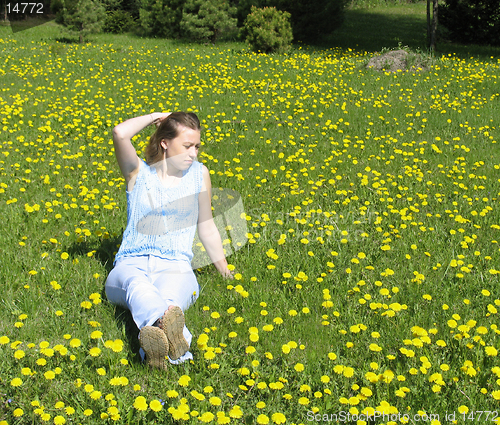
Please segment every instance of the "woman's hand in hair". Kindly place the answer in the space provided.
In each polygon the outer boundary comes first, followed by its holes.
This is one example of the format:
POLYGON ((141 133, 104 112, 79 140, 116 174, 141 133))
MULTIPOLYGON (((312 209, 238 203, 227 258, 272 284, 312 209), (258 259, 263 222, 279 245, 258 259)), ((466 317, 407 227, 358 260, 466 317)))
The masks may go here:
POLYGON ((163 120, 167 118, 167 117, 172 114, 169 112, 165 113, 155 113, 151 114, 153 119, 152 125, 153 124, 158 128, 163 120))

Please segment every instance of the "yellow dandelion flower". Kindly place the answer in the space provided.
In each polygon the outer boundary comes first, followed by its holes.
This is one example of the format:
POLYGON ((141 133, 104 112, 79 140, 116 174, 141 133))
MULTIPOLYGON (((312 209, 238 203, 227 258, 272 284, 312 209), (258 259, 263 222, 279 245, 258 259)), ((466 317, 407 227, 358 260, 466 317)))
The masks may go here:
POLYGON ((101 349, 97 347, 94 347, 89 350, 89 354, 93 357, 96 357, 100 355, 101 351, 101 349))
POLYGON ((71 348, 76 348, 80 346, 81 346, 81 341, 79 339, 75 338, 71 340, 69 344, 71 348))
POLYGON ((45 379, 50 380, 54 379, 55 377, 55 372, 54 372, 50 370, 44 373, 44 375, 45 379))
POLYGON ((182 375, 179 379, 178 381, 179 385, 184 387, 188 386, 191 379, 188 375, 182 375))
POLYGON ((135 400, 133 404, 133 407, 138 410, 141 411, 147 410, 148 406, 146 399, 142 396, 138 396, 135 400))
POLYGON ((486 355, 491 356, 496 356, 498 355, 498 351, 495 347, 491 346, 486 346, 485 349, 486 355))
POLYGON ((300 397, 298 401, 299 404, 304 405, 308 405, 310 401, 307 397, 300 397))
POLYGON ((279 412, 275 412, 271 417, 271 419, 274 423, 279 424, 283 424, 286 422, 286 418, 285 415, 279 412))
POLYGON ((262 414, 261 414, 257 417, 256 422, 260 425, 265 425, 269 423, 269 419, 266 415, 262 414))
POLYGON ((158 412, 162 410, 163 408, 163 406, 159 400, 152 400, 149 405, 149 406, 153 411, 158 412))
POLYGON ((215 415, 213 413, 209 412, 206 412, 197 418, 202 422, 208 423, 211 422, 215 417, 215 415))
POLYGON ((14 387, 18 387, 22 385, 23 383, 23 381, 19 378, 15 377, 17 378, 12 379, 10 383, 11 386, 14 387))
POLYGON ((242 417, 243 415, 243 413, 240 407, 241 406, 235 405, 229 412, 229 416, 233 418, 238 419, 242 417))
POLYGON ((214 406, 220 406, 222 402, 222 400, 218 397, 210 397, 209 402, 214 406))

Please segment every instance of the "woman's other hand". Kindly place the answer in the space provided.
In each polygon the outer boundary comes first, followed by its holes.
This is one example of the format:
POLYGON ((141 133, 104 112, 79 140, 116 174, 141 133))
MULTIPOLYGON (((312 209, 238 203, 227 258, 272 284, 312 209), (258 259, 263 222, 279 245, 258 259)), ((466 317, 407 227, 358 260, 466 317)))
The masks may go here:
POLYGON ((222 274, 224 278, 229 279, 234 279, 235 270, 232 270, 226 269, 222 274))

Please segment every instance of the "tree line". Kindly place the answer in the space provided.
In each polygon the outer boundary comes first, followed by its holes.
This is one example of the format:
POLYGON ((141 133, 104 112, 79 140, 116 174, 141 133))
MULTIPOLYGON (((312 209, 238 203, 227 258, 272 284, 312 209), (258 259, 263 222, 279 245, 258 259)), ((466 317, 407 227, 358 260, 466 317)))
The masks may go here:
MULTIPOLYGON (((49 11, 56 17, 56 21, 79 36, 81 42, 90 34, 101 31, 113 33, 121 33, 133 30, 147 36, 163 38, 183 38, 195 41, 215 41, 225 39, 240 39, 248 37, 248 17, 254 8, 272 8, 281 13, 262 12, 260 18, 252 21, 259 23, 261 32, 268 32, 268 38, 280 38, 279 31, 283 31, 283 12, 288 18, 294 40, 308 43, 317 41, 330 34, 342 24, 345 10, 349 0, 35 0, 37 4, 42 4, 44 11, 49 11)), ((500 0, 438 0, 433 0, 433 21, 431 26, 428 0, 428 33, 430 46, 434 46, 437 26, 437 18, 439 14, 439 27, 437 34, 440 38, 462 43, 471 43, 500 45, 500 0)), ((7 14, 7 2, 3 0, 4 9, 0 19, 9 20, 26 18, 26 14, 7 14)), ((24 0, 11 0, 10 4, 22 2, 24 0)), ((291 38, 287 33, 285 39, 291 38)))
POLYGON ((331 33, 342 24, 347 0, 51 0, 50 5, 51 10, 57 17, 58 23, 75 28, 82 27, 83 37, 99 28, 106 32, 118 33, 127 32, 132 28, 148 36, 163 38, 183 38, 194 40, 216 41, 223 39, 239 39, 246 18, 250 13, 252 7, 262 8, 273 7, 277 10, 289 13, 294 40, 308 42, 315 41, 331 33), (89 31, 85 31, 85 27, 89 27, 89 31))

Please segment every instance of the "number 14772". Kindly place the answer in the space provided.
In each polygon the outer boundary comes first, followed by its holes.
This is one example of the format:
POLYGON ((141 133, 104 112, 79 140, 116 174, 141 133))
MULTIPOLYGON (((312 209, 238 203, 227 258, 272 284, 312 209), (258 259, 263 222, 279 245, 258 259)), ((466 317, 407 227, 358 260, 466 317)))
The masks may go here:
POLYGON ((6 6, 8 14, 14 13, 25 14, 43 13, 43 3, 7 3, 6 6))

